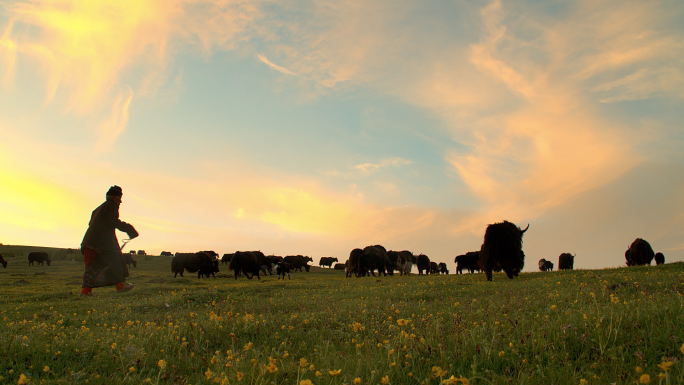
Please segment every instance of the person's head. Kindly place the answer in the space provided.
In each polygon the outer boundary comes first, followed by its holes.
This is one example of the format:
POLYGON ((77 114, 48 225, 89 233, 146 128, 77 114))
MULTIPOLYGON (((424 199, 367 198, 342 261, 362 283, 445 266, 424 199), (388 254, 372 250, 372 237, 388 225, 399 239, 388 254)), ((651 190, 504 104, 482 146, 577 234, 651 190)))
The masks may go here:
POLYGON ((122 195, 123 195, 121 187, 115 185, 111 187, 110 188, 106 194, 106 199, 109 200, 114 200, 118 202, 119 203, 121 203, 122 195))

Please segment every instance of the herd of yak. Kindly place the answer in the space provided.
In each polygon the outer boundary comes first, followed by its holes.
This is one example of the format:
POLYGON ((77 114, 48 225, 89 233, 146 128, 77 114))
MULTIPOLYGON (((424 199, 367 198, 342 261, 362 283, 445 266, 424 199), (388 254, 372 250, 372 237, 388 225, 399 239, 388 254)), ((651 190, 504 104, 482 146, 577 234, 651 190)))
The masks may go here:
MULTIPOLYGON (((202 251, 195 253, 177 253, 173 256, 171 269, 175 277, 186 270, 198 274, 198 278, 214 276, 218 272, 220 263, 227 264, 229 269, 233 271, 236 279, 243 274, 251 280, 255 274, 260 280, 260 273, 272 275, 274 266, 279 279, 293 271, 309 270, 312 258, 300 255, 283 257, 277 256, 266 256, 260 251, 238 251, 232 254, 225 254, 219 259, 218 254, 212 251, 202 251)), ((492 281, 492 272, 499 272, 503 270, 510 279, 518 275, 524 266, 525 255, 522 249, 522 238, 529 225, 523 230, 511 222, 505 221, 487 226, 481 250, 466 253, 455 258, 457 274, 462 274, 464 269, 471 273, 484 271, 488 280, 492 281)), ((416 256, 409 251, 387 251, 383 246, 375 245, 359 249, 353 249, 346 263, 335 263, 334 270, 345 270, 347 278, 353 275, 357 277, 383 275, 392 275, 396 270, 402 275, 409 275, 415 263, 420 275, 424 274, 448 274, 447 264, 431 262, 428 256, 421 254, 416 256)), ((664 264, 664 254, 655 253, 647 241, 637 238, 625 252, 627 266, 650 265, 654 258, 657 265, 664 264)), ((49 267, 51 260, 46 252, 33 252, 28 255, 29 265, 46 263, 49 267)), ((575 255, 564 253, 559 256, 559 270, 573 270, 575 255)), ((554 267, 553 262, 541 259, 538 264, 541 271, 552 271, 554 267)), ((318 265, 331 267, 338 258, 323 257, 318 265)), ((138 266, 130 254, 124 254, 124 263, 138 266)), ((0 262, 5 268, 8 264, 0 254, 0 262)), ((168 251, 161 254, 171 256, 168 251)))

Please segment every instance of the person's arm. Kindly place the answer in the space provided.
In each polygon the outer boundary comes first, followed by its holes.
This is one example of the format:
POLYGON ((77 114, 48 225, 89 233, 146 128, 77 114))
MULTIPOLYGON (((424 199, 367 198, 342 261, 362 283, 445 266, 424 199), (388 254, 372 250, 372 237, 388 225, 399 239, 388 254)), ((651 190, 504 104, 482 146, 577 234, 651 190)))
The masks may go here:
POLYGON ((106 218, 109 225, 121 231, 126 233, 129 237, 131 239, 137 238, 139 234, 132 225, 123 221, 119 220, 119 204, 115 202, 111 201, 111 203, 107 208, 106 218))

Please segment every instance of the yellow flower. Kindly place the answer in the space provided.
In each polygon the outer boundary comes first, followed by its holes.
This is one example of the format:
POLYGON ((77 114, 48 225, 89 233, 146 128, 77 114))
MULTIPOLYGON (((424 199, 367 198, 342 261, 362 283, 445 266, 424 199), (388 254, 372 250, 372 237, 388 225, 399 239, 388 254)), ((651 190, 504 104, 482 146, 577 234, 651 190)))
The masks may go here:
POLYGON ((458 378, 456 378, 452 375, 449 379, 443 380, 441 384, 446 385, 456 385, 458 384, 469 385, 469 380, 461 376, 458 378))
POLYGON ((620 302, 619 298, 617 297, 611 297, 611 301, 612 303, 616 303, 616 304, 620 302))
POLYGON ((551 308, 551 309, 555 309, 558 307, 556 305, 552 305, 551 308))
POLYGON ((112 343, 111 348, 111 349, 115 349, 117 346, 117 344, 116 343, 112 343))
POLYGON ((265 369, 271 373, 274 373, 278 371, 278 369, 276 365, 272 362, 268 364, 270 365, 264 365, 265 369))
POLYGON ((315 366, 312 364, 311 364, 308 369, 311 371, 314 371, 315 370, 315 366))
POLYGON ((316 371, 315 374, 318 378, 319 377, 323 375, 322 374, 320 371, 316 371))
POLYGON ((129 367, 129 372, 133 373, 134 372, 136 371, 135 367, 129 367))
POLYGON ((581 379, 580 381, 580 385, 587 385, 588 383, 589 382, 585 379, 581 379))
POLYGON ((246 351, 250 350, 250 349, 253 345, 254 344, 250 342, 248 343, 244 346, 244 351, 246 351))
POLYGON ((304 368, 308 366, 309 364, 307 360, 307 359, 303 358, 300 358, 299 363, 300 367, 304 368))
POLYGON ((334 377, 340 375, 341 373, 341 369, 337 369, 339 370, 334 370, 328 371, 329 375, 334 377))
POLYGON ((45 372, 49 372, 50 370, 51 369, 47 366, 44 366, 43 371, 45 372))
POLYGON ((662 369, 663 371, 667 371, 674 365, 674 361, 664 361, 660 364, 658 364, 658 367, 662 369))
POLYGON ((30 380, 22 373, 21 375, 20 373, 20 379, 19 377, 18 383, 19 385, 28 384, 30 380))
POLYGON ((667 378, 667 374, 663 372, 662 372, 658 374, 658 378, 662 381, 662 380, 667 378))
POLYGON ((635 369, 636 373, 642 373, 643 371, 641 367, 637 366, 635 369))
POLYGON ((683 355, 684 353, 684 342, 680 348, 681 353, 682 352, 683 355))
POLYGON ((504 351, 500 351, 498 355, 500 356, 498 357, 502 357, 506 354, 505 353, 504 351))
POLYGON ((647 374, 643 374, 639 379, 639 383, 642 384, 649 384, 651 380, 649 375, 647 374))
POLYGON ((159 360, 158 362, 158 366, 162 369, 164 369, 165 368, 167 364, 166 361, 162 360, 159 360))
POLYGON ((204 373, 207 378, 207 379, 211 379, 213 375, 213 374, 209 367, 205 373, 204 373))
POLYGON ((312 381, 308 379, 300 381, 300 385, 313 385, 312 381))
POLYGON ((353 380, 353 385, 358 385, 362 384, 362 380, 358 377, 353 380))
POLYGON ((383 385, 388 385, 390 383, 389 378, 388 376, 384 376, 383 378, 382 376, 381 383, 383 385))
POLYGON ((443 371, 440 367, 436 366, 433 366, 432 368, 432 372, 434 377, 442 377, 447 375, 447 371, 443 371))
POLYGON ((399 326, 406 326, 410 321, 411 320, 402 319, 398 319, 397 322, 399 326))
POLYGON ((237 379, 239 381, 241 381, 243 378, 243 373, 239 372, 236 373, 237 379))

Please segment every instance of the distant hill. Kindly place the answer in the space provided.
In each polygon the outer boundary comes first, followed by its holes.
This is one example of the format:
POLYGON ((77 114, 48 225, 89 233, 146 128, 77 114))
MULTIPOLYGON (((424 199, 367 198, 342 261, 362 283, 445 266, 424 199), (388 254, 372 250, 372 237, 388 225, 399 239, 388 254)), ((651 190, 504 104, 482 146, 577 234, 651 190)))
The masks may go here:
POLYGON ((9 259, 27 257, 30 252, 47 252, 50 256, 52 260, 81 260, 82 258, 79 248, 66 249, 68 248, 60 248, 41 246, 11 245, 0 245, 0 254, 2 254, 4 258, 11 258, 9 259))

